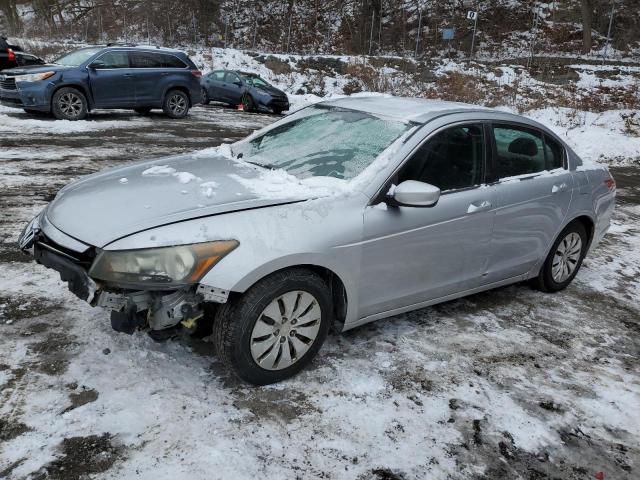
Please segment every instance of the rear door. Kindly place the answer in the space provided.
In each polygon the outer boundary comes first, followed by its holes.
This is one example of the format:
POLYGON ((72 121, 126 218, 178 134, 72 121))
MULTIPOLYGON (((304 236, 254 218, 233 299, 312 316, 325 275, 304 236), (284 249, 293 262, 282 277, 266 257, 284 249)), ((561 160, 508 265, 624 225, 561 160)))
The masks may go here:
POLYGON ((496 181, 498 207, 496 211, 492 241, 490 270, 484 281, 490 283, 526 274, 542 260, 562 225, 569 209, 573 191, 573 179, 567 168, 566 152, 562 146, 552 138, 537 129, 518 124, 494 123, 491 127, 491 135, 493 142, 493 159, 492 166, 496 181))
POLYGON ((162 99, 164 82, 163 79, 171 73, 164 66, 161 54, 155 52, 143 51, 135 51, 131 50, 129 53, 130 62, 133 69, 133 81, 135 89, 135 96, 136 106, 141 107, 145 107, 160 106, 162 99))
POLYGON ((487 146, 483 123, 464 123, 445 128, 428 139, 406 162, 392 182, 397 185, 406 180, 415 180, 433 184, 441 189, 441 197, 436 205, 428 208, 406 207, 391 207, 381 202, 365 208, 361 274, 359 285, 360 313, 361 318, 402 308, 454 294, 477 286, 488 265, 495 204, 494 189, 483 184, 487 146))
POLYGON ((113 50, 103 54, 95 59, 88 68, 91 89, 95 106, 99 108, 132 108, 135 104, 135 94, 133 82, 133 74, 129 64, 127 52, 122 50, 113 50))

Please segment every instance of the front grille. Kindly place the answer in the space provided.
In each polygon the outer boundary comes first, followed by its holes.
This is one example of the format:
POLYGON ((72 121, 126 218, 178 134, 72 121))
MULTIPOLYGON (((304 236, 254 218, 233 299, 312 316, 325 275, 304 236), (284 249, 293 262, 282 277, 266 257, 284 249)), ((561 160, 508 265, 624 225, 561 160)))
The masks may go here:
POLYGON ((1 89, 10 90, 16 90, 16 85, 15 78, 13 77, 5 77, 4 79, 0 80, 0 87, 1 89))
POLYGON ((64 257, 72 261, 87 270, 91 265, 95 256, 95 250, 92 248, 83 253, 76 252, 58 244, 46 236, 41 230, 36 236, 35 240, 39 246, 64 257))

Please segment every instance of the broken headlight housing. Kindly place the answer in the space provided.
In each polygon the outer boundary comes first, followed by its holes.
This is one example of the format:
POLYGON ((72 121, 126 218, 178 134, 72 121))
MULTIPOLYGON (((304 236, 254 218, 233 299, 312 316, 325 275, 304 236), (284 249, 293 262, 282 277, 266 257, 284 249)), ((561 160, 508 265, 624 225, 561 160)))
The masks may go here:
POLYGON ((169 287, 196 283, 217 263, 240 244, 235 240, 225 240, 188 245, 132 250, 110 251, 106 250, 100 251, 88 273, 92 278, 110 283, 126 286, 127 285, 169 287))

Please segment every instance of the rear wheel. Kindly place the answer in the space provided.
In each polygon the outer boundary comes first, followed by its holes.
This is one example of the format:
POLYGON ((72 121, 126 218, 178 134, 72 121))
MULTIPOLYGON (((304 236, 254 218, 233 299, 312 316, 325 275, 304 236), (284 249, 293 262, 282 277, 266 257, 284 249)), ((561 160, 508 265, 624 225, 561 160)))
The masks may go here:
POLYGON ((210 102, 210 100, 208 96, 207 91, 205 88, 202 88, 202 96, 201 103, 204 105, 208 105, 210 102))
POLYGON ((281 381, 294 375, 307 365, 318 352, 327 335, 330 323, 331 305, 329 290, 323 279, 313 272, 302 269, 293 269, 275 273, 257 283, 241 297, 222 305, 217 311, 213 329, 213 341, 220 359, 240 378, 255 385, 263 385, 281 381))
POLYGON ((187 94, 179 90, 170 90, 166 95, 163 104, 163 110, 166 115, 172 118, 184 118, 188 113, 190 106, 187 94))
POLYGON ((273 112, 274 114, 278 115, 282 114, 282 111, 284 110, 275 108, 274 107, 273 112))
POLYGON ((558 236, 545 261, 536 280, 536 286, 540 289, 547 292, 555 292, 566 288, 577 274, 586 253, 588 239, 586 231, 582 223, 575 221, 566 226, 558 236))
POLYGON ((141 108, 135 108, 134 111, 139 114, 143 115, 147 115, 150 113, 151 109, 150 107, 143 107, 141 108))
POLYGON ((77 89, 69 87, 65 87, 56 91, 52 100, 52 112, 57 119, 72 120, 78 120, 83 119, 87 116, 88 110, 88 104, 85 95, 77 89))

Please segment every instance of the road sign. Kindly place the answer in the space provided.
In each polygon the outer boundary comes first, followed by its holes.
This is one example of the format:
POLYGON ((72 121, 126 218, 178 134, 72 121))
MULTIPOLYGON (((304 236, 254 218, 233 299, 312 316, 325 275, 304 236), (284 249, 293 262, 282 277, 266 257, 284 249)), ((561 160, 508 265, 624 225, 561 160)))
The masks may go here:
POLYGON ((477 15, 478 15, 477 11, 469 11, 468 10, 467 15, 466 19, 474 21, 477 20, 477 15))
POLYGON ((455 28, 446 28, 442 29, 442 39, 445 40, 451 40, 454 38, 455 32, 455 28))

